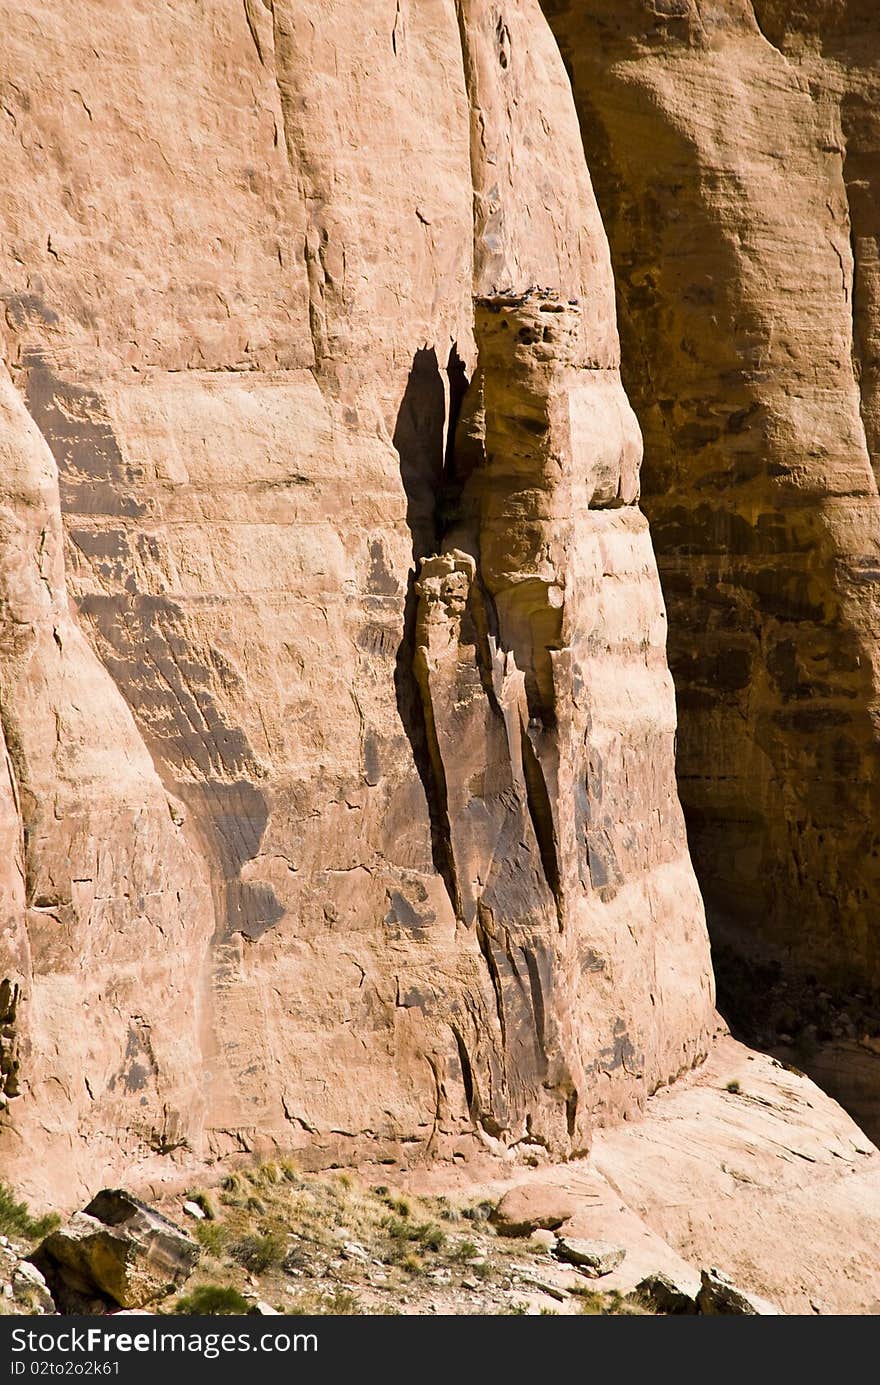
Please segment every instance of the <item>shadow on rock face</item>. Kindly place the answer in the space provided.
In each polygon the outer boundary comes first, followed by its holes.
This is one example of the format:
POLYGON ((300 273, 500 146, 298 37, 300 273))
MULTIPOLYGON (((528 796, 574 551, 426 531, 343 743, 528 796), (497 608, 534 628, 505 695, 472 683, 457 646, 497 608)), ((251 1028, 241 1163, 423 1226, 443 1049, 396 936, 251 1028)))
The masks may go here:
POLYGON ((442 505, 446 484, 455 471, 453 454, 455 427, 468 382, 464 364, 454 343, 447 362, 448 396, 434 347, 419 348, 415 353, 394 428, 393 443, 399 458, 401 479, 407 500, 406 521, 411 534, 413 566, 408 578, 402 637, 396 656, 395 687, 398 713, 410 744, 427 802, 431 827, 433 863, 454 903, 456 899, 442 786, 438 784, 429 753, 424 712, 413 670, 415 628, 418 600, 414 585, 421 560, 437 551, 441 541, 442 505))
POLYGON ((442 485, 445 456, 446 395, 435 348, 418 348, 414 355, 405 391, 398 412, 392 441, 399 457, 401 478, 407 500, 407 522, 412 538, 413 559, 415 563, 435 550, 439 536, 437 532, 437 506, 442 485))

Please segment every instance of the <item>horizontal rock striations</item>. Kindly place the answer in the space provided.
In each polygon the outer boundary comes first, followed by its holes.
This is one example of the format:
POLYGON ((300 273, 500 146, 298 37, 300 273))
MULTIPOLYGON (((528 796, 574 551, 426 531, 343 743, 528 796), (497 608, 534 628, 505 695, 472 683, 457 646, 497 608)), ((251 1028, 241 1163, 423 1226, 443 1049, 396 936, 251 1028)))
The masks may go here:
POLYGON ((877 592, 880 527, 878 488, 877 24, 875 6, 853 0, 808 5, 742 0, 709 6, 693 0, 629 0, 613 8, 587 0, 546 0, 544 5, 571 72, 587 154, 612 247, 624 344, 625 382, 647 441, 643 491, 669 608, 670 656, 680 707, 678 774, 694 859, 710 915, 720 931, 780 945, 790 961, 839 985, 880 981, 876 908, 880 886, 877 592))
POLYGON ((613 279, 564 69, 538 4, 440 0, 394 5, 291 1, 104 5, 4 5, 0 127, 8 220, 0 252, 4 361, 0 423, 0 707, 6 750, 0 796, 3 839, 2 1172, 31 1196, 67 1204, 120 1177, 144 1186, 192 1165, 293 1147, 315 1163, 532 1146, 563 1154, 585 1147, 593 1121, 627 1111, 706 1052, 715 1023, 706 933, 673 779, 675 717, 664 613, 646 522, 637 507, 640 434, 620 384, 613 279))

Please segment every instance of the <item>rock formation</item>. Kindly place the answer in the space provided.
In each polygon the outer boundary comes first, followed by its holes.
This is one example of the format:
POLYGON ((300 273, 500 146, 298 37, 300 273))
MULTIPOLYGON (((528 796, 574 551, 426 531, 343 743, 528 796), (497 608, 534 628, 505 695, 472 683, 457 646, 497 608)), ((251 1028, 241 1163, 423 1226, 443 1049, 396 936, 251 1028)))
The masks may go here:
MULTIPOLYGON (((638 1281, 720 1266, 703 1296, 754 1293, 799 1312, 838 1275, 832 1310, 868 1312, 877 1295, 878 1154, 827 1097, 771 1059, 719 1044, 705 916, 676 787, 676 711, 666 629, 683 717, 677 765, 696 862, 714 922, 813 970, 812 987, 880 984, 874 905, 880 883, 876 730, 880 657, 873 595, 880 569, 876 31, 868 0, 715 0, 229 0, 51 6, 1 0, 0 139, 4 221, 0 253, 0 1176, 41 1206, 73 1210, 104 1186, 159 1192, 279 1150, 306 1164, 393 1163, 401 1180, 491 1163, 494 1178, 538 1165, 575 1206, 564 1236, 638 1281), (670 1083, 635 1129, 619 1124, 670 1083)), ((98 1206, 64 1240, 103 1247, 111 1237, 98 1206)))
POLYGON ((620 384, 612 273, 565 70, 537 2, 330 3, 178 0, 170 5, 3 6, 2 122, 7 219, 3 244, 2 720, 6 749, 2 1169, 28 1195, 65 1204, 123 1176, 143 1186, 182 1167, 282 1147, 316 1161, 507 1148, 585 1149, 594 1120, 627 1112, 706 1053, 715 1024, 705 925, 674 786, 674 693, 665 662, 665 617, 646 523, 638 508, 639 431, 620 384))
POLYGON ((839 986, 880 983, 880 939, 875 922, 880 883, 877 708, 880 673, 876 612, 880 527, 878 495, 878 50, 877 8, 866 0, 823 0, 810 6, 781 0, 625 0, 611 10, 600 0, 544 0, 572 77, 588 160, 611 244, 621 316, 625 383, 645 435, 644 497, 670 615, 670 658, 681 712, 677 774, 698 876, 718 935, 778 944, 787 959, 839 986))

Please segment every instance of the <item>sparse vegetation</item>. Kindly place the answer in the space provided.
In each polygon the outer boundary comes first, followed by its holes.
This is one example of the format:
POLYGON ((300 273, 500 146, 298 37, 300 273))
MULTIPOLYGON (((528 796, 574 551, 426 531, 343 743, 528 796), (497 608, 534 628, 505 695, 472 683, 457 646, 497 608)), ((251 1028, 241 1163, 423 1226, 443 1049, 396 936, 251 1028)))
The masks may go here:
POLYGON ((453 1262, 460 1263, 464 1263, 476 1259, 480 1251, 473 1241, 467 1240, 463 1240, 453 1247, 450 1251, 449 1257, 453 1262))
POLYGON ((623 1296, 618 1290, 602 1291, 585 1286, 581 1288, 576 1286, 572 1291, 580 1301, 580 1312, 584 1315, 648 1315, 649 1309, 634 1296, 623 1296))
POLYGON ((196 1224, 193 1230, 194 1235, 204 1250, 216 1257, 222 1256, 228 1243, 228 1232, 225 1226, 216 1221, 205 1221, 196 1224))
POLYGON ((241 1293, 233 1287, 214 1284, 203 1284, 195 1288, 188 1294, 179 1298, 172 1311, 176 1314, 187 1315, 241 1315, 249 1313, 250 1305, 241 1293))
POLYGON ((357 1294, 345 1288, 337 1288, 331 1291, 307 1291, 300 1295, 287 1310, 288 1315, 308 1316, 313 1315, 355 1316, 365 1313, 357 1294))
POLYGON ((216 1218, 217 1212, 214 1202, 210 1195, 202 1190, 198 1190, 187 1195, 189 1200, 196 1204, 204 1213, 207 1219, 212 1220, 216 1218))
POLYGON ((230 1253, 235 1260, 251 1273, 259 1275, 284 1262, 287 1251, 287 1238, 279 1231, 271 1230, 263 1234, 248 1234, 230 1245, 230 1253))
POLYGON ((741 1083, 736 1079, 732 1079, 726 1083, 726 1092, 733 1094, 741 1094, 741 1083))
MULTIPOLYGON (((562 1273, 541 1243, 498 1236, 488 1219, 495 1203, 485 1198, 462 1207, 447 1197, 420 1196, 383 1183, 366 1187, 347 1171, 313 1174, 301 1172, 291 1163, 274 1162, 229 1174, 214 1195, 190 1193, 188 1198, 204 1208, 203 1197, 212 1202, 213 1217, 195 1223, 192 1230, 203 1249, 199 1286, 159 1309, 171 1313, 231 1313, 251 1311, 258 1299, 289 1315, 353 1316, 421 1312, 470 1313, 501 1315, 644 1312, 631 1302, 587 1288, 561 1295, 561 1302, 552 1302, 537 1286, 543 1278, 562 1273)), ((171 1201, 162 1208, 175 1217, 177 1209, 171 1201)))
POLYGON ((461 1214, 463 1218, 476 1222, 484 1222, 488 1221, 492 1211, 494 1210, 494 1204, 488 1200, 482 1200, 474 1204, 463 1208, 461 1214))
POLYGON ((0 1182, 0 1234, 12 1237, 17 1237, 30 1242, 41 1240, 60 1224, 60 1219, 54 1212, 37 1218, 32 1215, 26 1203, 17 1199, 13 1191, 4 1183, 0 1182))

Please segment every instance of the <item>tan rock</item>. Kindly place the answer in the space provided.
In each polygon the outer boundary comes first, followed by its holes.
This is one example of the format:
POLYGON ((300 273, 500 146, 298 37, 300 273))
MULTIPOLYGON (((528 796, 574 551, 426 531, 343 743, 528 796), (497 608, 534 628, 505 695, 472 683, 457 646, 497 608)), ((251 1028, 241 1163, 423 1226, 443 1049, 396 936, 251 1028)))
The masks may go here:
MULTIPOLYGON (((662 1273, 694 1298, 700 1290, 701 1269, 722 1264, 737 1287, 772 1303, 784 1314, 811 1315, 817 1310, 836 1315, 872 1314, 880 1300, 880 1271, 876 1251, 880 1226, 880 1154, 845 1112, 806 1077, 792 1073, 766 1055, 757 1055, 726 1038, 703 1067, 650 1098, 642 1118, 597 1131, 590 1157, 518 1175, 517 1181, 560 1187, 576 1208, 564 1229, 566 1237, 600 1239, 627 1249, 620 1268, 601 1280, 600 1289, 630 1295, 647 1276, 662 1273), (739 1095, 727 1093, 726 1082, 739 1082, 739 1095)), ((497 1198, 510 1182, 509 1170, 487 1161, 479 1168, 464 1165, 424 1167, 405 1176, 402 1187, 471 1203, 480 1196, 497 1198)))
POLYGON ((679 1283, 667 1274, 657 1271, 647 1276, 636 1285, 636 1293, 640 1301, 650 1305, 656 1312, 666 1315, 692 1315, 698 1311, 696 1297, 685 1284, 679 1283))
POLYGON ((700 1292, 697 1298, 697 1308, 702 1315, 778 1315, 779 1310, 771 1304, 755 1295, 750 1295, 736 1286, 727 1274, 716 1268, 702 1271, 700 1292))
POLYGON ((603 1278, 619 1268, 626 1256, 626 1249, 601 1240, 591 1240, 567 1236, 559 1236, 554 1253, 557 1258, 565 1263, 574 1265, 580 1273, 590 1278, 603 1278))
POLYGON ((168 1295, 183 1284, 195 1267, 200 1253, 198 1243, 165 1217, 121 1190, 102 1190, 83 1212, 78 1212, 43 1241, 38 1255, 55 1283, 63 1306, 65 1293, 79 1295, 98 1292, 113 1303, 125 1308, 139 1308, 168 1295))
POLYGON ((555 1231, 574 1214, 574 1204, 569 1195, 557 1187, 531 1183, 511 1188, 501 1199, 489 1217, 499 1234, 514 1237, 529 1236, 536 1231, 555 1231))
POLYGON ((626 1112, 707 1052, 716 1024, 703 910, 688 855, 674 777, 675 708, 665 657, 665 613, 638 491, 639 431, 620 384, 613 278, 563 62, 536 0, 512 0, 499 20, 487 0, 350 4, 256 3, 46 7, 3 3, 1 161, 9 214, 0 254, 6 364, 0 419, 0 672, 7 757, 0 757, 4 992, 0 992, 0 1071, 9 1086, 0 1135, 2 1173, 33 1198, 65 1205, 122 1172, 139 1186, 185 1185, 194 1166, 295 1147, 306 1164, 505 1149, 566 1155, 588 1146, 592 1122, 626 1112), (459 574, 429 620, 436 556, 459 574), (487 629, 454 648, 458 621, 481 607, 487 629))
POLYGON ((56 1306, 43 1274, 37 1267, 26 1260, 20 1260, 12 1273, 11 1286, 14 1299, 23 1312, 42 1315, 55 1313, 56 1306))
POLYGON ((784 1313, 811 1314, 811 1297, 824 1301, 833 1314, 870 1314, 880 1298, 880 1278, 876 1250, 880 1226, 880 1154, 839 1106, 805 1077, 726 1039, 699 1073, 651 1099, 647 1120, 598 1133, 592 1158, 595 1171, 608 1176, 622 1202, 637 1210, 652 1231, 694 1267, 705 1268, 720 1263, 740 1288, 773 1302, 784 1313), (730 1096, 725 1085, 730 1078, 739 1082, 740 1095, 730 1096))

